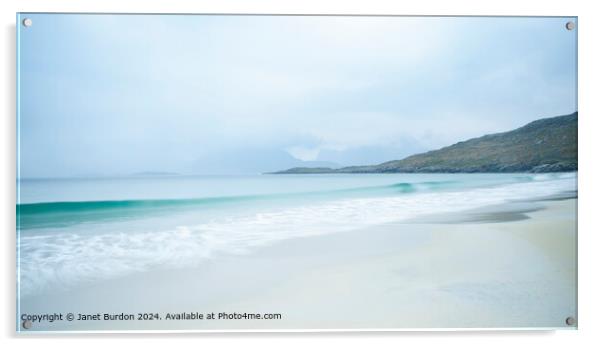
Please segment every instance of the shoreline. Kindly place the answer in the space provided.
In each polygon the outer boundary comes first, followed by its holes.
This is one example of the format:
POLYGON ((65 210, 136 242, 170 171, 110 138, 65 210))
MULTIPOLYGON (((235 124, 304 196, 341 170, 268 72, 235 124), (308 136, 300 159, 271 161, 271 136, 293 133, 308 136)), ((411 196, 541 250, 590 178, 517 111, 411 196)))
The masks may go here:
POLYGON ((65 312, 95 313, 174 312, 229 312, 282 313, 282 320, 177 321, 77 322, 77 324, 64 322, 37 326, 41 330, 152 329, 267 329, 416 328, 563 327, 565 317, 575 314, 575 217, 576 199, 534 201, 540 208, 522 212, 528 219, 495 221, 484 219, 478 221, 441 223, 435 220, 410 221, 377 226, 346 232, 284 240, 242 255, 221 255, 194 268, 161 269, 81 286, 64 291, 22 298, 21 313, 65 312))
POLYGON ((459 213, 440 213, 417 217, 400 222, 403 224, 409 223, 436 224, 452 224, 483 223, 500 223, 524 220, 531 218, 528 214, 546 209, 546 205, 541 203, 553 201, 560 201, 577 199, 577 191, 567 191, 539 198, 523 199, 518 199, 504 203, 491 205, 473 209, 466 210, 459 213))
POLYGON ((531 171, 527 170, 511 171, 434 171, 362 171, 355 172, 347 171, 338 171, 341 169, 334 169, 323 167, 298 167, 280 171, 259 173, 259 175, 317 175, 340 174, 348 175, 365 174, 446 174, 493 174, 497 175, 502 174, 567 174, 571 173, 578 174, 578 170, 550 171, 531 171), (302 169, 302 171, 288 171, 294 169, 302 169), (310 170, 318 170, 314 172, 310 170))

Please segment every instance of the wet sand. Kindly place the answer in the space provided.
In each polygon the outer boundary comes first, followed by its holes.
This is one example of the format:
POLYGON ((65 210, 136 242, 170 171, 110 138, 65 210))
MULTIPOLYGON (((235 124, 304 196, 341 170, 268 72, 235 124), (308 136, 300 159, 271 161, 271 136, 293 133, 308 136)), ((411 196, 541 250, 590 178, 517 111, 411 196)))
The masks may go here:
POLYGON ((283 317, 278 320, 223 320, 81 321, 34 324, 31 330, 164 329, 286 329, 511 328, 515 327, 566 328, 565 319, 576 314, 576 199, 567 197, 533 202, 519 202, 446 216, 435 216, 348 232, 287 240, 241 255, 218 256, 196 268, 163 269, 57 292, 52 296, 22 298, 21 313, 157 313, 163 317, 167 313, 195 312, 278 313, 283 317))

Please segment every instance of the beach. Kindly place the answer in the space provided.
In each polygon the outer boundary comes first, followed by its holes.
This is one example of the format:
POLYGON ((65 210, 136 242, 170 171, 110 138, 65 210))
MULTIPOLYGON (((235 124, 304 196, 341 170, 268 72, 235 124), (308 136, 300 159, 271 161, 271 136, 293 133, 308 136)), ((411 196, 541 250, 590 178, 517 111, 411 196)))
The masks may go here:
POLYGON ((268 15, 186 14, 162 15, 19 12, 11 30, 16 34, 13 135, 11 139, 15 178, 16 326, 17 333, 136 331, 331 330, 576 329, 579 322, 577 307, 577 213, 578 189, 577 16, 524 16, 268 15))
POLYGON ((21 300, 20 311, 30 313, 68 312, 89 314, 102 313, 158 313, 162 320, 94 321, 59 321, 35 324, 31 330, 89 330, 188 329, 211 330, 238 329, 383 329, 464 328, 569 328, 564 321, 568 316, 576 317, 576 197, 569 196, 524 200, 455 213, 442 213, 345 232, 287 239, 240 254, 221 254, 197 266, 155 269, 39 295, 31 295, 21 300), (281 314, 280 319, 219 319, 165 320, 165 314, 192 313, 240 313, 281 314))

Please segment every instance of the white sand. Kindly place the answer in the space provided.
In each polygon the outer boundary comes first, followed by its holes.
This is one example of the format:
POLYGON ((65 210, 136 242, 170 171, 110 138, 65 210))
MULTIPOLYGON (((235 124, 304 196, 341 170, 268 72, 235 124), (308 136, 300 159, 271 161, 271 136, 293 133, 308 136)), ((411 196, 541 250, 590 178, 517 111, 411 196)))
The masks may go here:
POLYGON ((61 322, 34 325, 33 330, 140 329, 352 328, 412 328, 565 327, 565 317, 576 316, 576 199, 538 203, 545 205, 545 209, 528 213, 529 219, 499 223, 401 224, 382 226, 351 232, 289 240, 259 249, 252 254, 219 257, 195 269, 161 270, 56 293, 53 297, 29 297, 22 300, 21 313, 119 313, 156 312, 162 315, 167 312, 220 312, 281 313, 281 320, 235 320, 100 322, 61 322))

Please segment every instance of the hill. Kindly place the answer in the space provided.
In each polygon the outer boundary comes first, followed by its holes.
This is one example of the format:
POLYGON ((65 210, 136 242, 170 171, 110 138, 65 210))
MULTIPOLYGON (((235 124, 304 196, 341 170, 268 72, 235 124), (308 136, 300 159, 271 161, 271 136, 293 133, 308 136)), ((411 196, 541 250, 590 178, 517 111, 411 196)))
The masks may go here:
POLYGON ((436 150, 410 156, 404 159, 391 161, 376 165, 344 167, 339 169, 319 168, 295 168, 275 173, 280 174, 322 173, 437 173, 510 172, 553 172, 576 171, 578 167, 577 162, 577 122, 578 112, 572 114, 537 120, 517 129, 506 132, 488 135, 464 141, 436 150))

